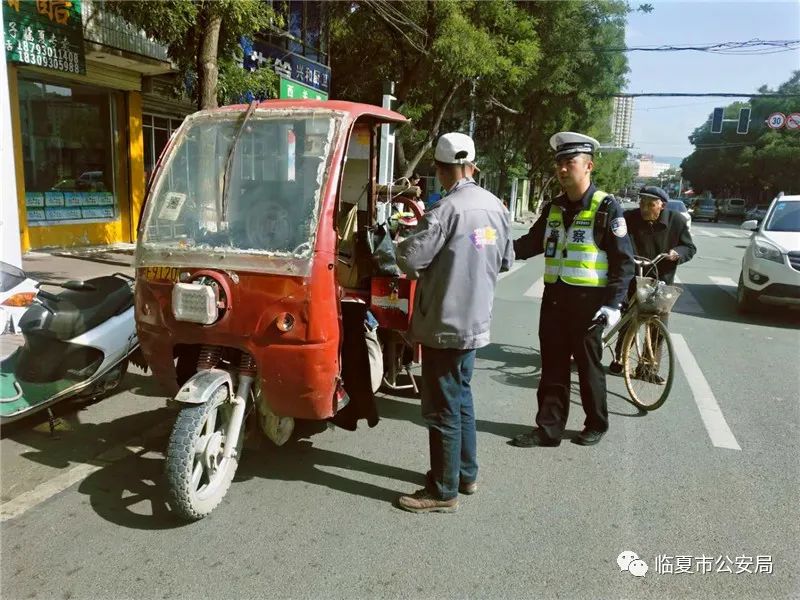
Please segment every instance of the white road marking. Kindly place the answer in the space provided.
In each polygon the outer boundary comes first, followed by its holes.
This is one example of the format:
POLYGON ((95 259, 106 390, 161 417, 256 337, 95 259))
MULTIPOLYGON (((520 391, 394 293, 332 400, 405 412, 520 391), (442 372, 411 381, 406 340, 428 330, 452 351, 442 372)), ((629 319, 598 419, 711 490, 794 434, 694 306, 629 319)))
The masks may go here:
POLYGON ((718 237, 718 234, 712 232, 708 230, 698 229, 694 230, 700 235, 702 235, 710 237, 718 237))
POLYGON ((712 282, 719 287, 724 291, 730 295, 736 298, 736 289, 738 284, 735 281, 728 277, 709 276, 712 282))
POLYGON ((502 272, 498 274, 497 280, 499 281, 512 274, 519 269, 525 265, 520 262, 514 262, 508 271, 502 272))
POLYGON ((144 440, 154 438, 164 433, 172 424, 168 422, 162 422, 143 433, 120 445, 105 451, 93 459, 91 463, 80 464, 42 483, 30 490, 0 505, 0 522, 4 522, 19 516, 36 506, 88 477, 93 473, 117 461, 130 456, 140 454, 146 451, 142 444, 144 440))
POLYGON ((672 334, 671 337, 676 354, 682 369, 687 379, 704 425, 712 442, 715 447, 742 451, 726 421, 712 391, 697 362, 690 350, 683 336, 679 334, 672 334))
POLYGON ((524 291, 524 296, 539 299, 543 298, 544 288, 544 284, 543 277, 540 277, 525 293, 524 291))
POLYGON ((40 484, 31 490, 20 495, 0 505, 0 523, 21 515, 30 509, 87 477, 106 465, 86 464, 81 464, 55 477, 40 484))

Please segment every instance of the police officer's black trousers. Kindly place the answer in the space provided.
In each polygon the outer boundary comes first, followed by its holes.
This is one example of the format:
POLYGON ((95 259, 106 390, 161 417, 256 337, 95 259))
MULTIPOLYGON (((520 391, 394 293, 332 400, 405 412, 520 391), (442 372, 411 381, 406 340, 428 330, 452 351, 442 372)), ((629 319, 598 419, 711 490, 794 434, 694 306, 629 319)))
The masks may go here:
POLYGON ((592 317, 602 305, 604 292, 603 288, 586 288, 559 283, 546 285, 541 309, 539 331, 542 372, 537 394, 538 402, 537 424, 550 439, 560 439, 567 423, 570 404, 570 393, 571 357, 574 356, 578 369, 581 401, 586 417, 583 427, 604 433, 608 428, 608 419, 605 372, 602 362, 602 328, 597 326, 590 332, 592 317))

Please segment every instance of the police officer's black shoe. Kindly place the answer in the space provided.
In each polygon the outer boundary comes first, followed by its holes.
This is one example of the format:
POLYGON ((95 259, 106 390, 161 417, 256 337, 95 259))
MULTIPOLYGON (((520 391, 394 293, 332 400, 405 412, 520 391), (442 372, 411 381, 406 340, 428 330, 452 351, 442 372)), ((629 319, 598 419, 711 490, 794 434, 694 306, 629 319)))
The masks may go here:
POLYGON ((586 428, 575 438, 574 443, 579 445, 586 446, 594 445, 598 443, 603 437, 605 432, 598 431, 586 428))
POLYGON ((560 445, 561 441, 560 439, 553 439, 546 435, 543 430, 539 428, 535 428, 530 432, 518 435, 513 438, 512 444, 519 447, 533 447, 537 446, 546 447, 555 447, 560 445))
POLYGON ((615 360, 610 363, 608 369, 611 374, 618 375, 622 374, 623 370, 623 365, 619 362, 615 360))

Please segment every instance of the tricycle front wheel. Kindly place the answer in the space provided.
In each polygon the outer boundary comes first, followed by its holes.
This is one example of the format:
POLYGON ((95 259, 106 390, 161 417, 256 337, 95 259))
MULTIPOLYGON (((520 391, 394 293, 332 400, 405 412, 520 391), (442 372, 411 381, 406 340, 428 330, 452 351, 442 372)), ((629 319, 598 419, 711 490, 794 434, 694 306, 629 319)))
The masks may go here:
POLYGON ((165 467, 169 501, 172 508, 181 518, 188 520, 198 520, 208 515, 222 500, 229 488, 237 468, 244 437, 244 430, 242 426, 231 457, 225 459, 223 454, 227 444, 231 443, 225 436, 230 420, 233 416, 234 406, 229 400, 229 388, 222 383, 207 402, 197 405, 188 405, 180 410, 169 441, 165 467))

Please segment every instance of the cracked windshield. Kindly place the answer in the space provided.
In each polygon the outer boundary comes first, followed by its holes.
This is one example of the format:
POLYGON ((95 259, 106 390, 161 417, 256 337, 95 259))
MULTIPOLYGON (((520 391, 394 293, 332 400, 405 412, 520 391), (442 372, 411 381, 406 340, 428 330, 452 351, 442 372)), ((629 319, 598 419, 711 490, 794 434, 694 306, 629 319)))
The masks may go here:
POLYGON ((800 600, 800 0, 0 0, 3 58, 0 70, 0 600, 800 600))
POLYGON ((208 250, 280 255, 308 255, 312 247, 320 196, 333 130, 333 119, 328 116, 267 115, 257 109, 248 119, 244 112, 228 111, 217 116, 199 116, 191 118, 176 135, 176 142, 157 177, 145 217, 144 245, 153 249, 171 249, 188 252, 208 250))

